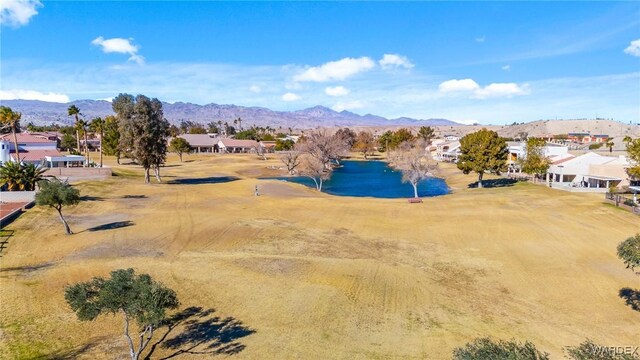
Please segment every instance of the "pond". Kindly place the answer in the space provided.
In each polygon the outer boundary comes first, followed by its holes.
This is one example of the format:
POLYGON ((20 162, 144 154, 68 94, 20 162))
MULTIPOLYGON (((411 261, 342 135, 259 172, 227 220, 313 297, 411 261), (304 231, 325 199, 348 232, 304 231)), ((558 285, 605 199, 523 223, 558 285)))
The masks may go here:
MULTIPOLYGON (((334 195, 360 197, 393 198, 406 198, 413 197, 413 186, 409 183, 402 183, 402 172, 392 170, 385 161, 341 161, 341 167, 335 169, 330 180, 324 182, 322 191, 334 195)), ((426 197, 443 195, 449 193, 449 189, 444 180, 439 178, 429 178, 418 183, 418 193, 420 197, 426 197)), ((294 182, 315 188, 313 180, 307 177, 279 177, 274 179, 294 182)))

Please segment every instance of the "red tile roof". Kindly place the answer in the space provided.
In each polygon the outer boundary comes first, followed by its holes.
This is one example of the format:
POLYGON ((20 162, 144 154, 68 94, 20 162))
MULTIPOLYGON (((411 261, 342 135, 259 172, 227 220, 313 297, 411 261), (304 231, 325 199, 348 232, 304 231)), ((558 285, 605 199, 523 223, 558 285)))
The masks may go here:
MULTIPOLYGON (((45 138, 24 133, 16 133, 18 143, 56 143, 56 141, 50 140, 45 138)), ((0 136, 0 140, 12 142, 14 141, 13 134, 6 134, 0 136)))
MULTIPOLYGON (((31 162, 38 161, 43 159, 47 156, 63 156, 59 151, 55 150, 36 150, 24 151, 24 150, 19 153, 21 161, 27 161, 31 162)), ((15 151, 11 151, 12 158, 15 158, 15 151)))

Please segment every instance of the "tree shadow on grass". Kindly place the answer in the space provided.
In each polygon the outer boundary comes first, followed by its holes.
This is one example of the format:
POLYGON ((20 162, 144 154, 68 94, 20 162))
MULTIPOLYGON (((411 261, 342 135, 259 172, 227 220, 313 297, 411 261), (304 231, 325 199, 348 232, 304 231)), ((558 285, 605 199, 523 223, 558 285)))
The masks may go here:
POLYGON ((625 300, 626 305, 630 307, 636 311, 640 311, 640 290, 636 290, 629 288, 622 288, 619 292, 619 297, 625 300))
POLYGON ((0 267, 0 272, 14 272, 29 273, 45 269, 52 267, 57 264, 54 262, 44 262, 46 263, 42 263, 33 265, 27 265, 15 267, 1 268, 0 267))
POLYGON ((148 197, 145 195, 123 195, 122 198, 125 199, 144 199, 148 197))
POLYGON ((75 359, 79 356, 89 351, 97 346, 97 342, 91 342, 93 343, 86 344, 82 346, 69 350, 65 351, 59 351, 45 356, 44 359, 51 360, 70 360, 75 359))
POLYGON ((213 184, 230 182, 235 181, 240 179, 238 177, 230 176, 223 176, 221 177, 215 177, 193 178, 181 178, 173 180, 168 181, 167 184, 195 185, 204 184, 213 184))
MULTIPOLYGON (((515 179, 503 178, 499 178, 501 179, 495 179, 483 180, 482 182, 483 188, 491 188, 510 187, 517 183, 519 181, 515 179)), ((468 185, 468 188, 477 188, 478 186, 478 182, 475 182, 468 185)))
POLYGON ((119 222, 114 222, 101 225, 86 229, 86 231, 92 232, 99 231, 116 229, 126 227, 133 226, 135 222, 129 221, 117 221, 119 222))
POLYGON ((245 326, 242 322, 232 317, 221 318, 214 315, 215 309, 205 310, 201 307, 189 307, 165 320, 162 326, 167 328, 160 339, 151 346, 145 359, 150 359, 158 346, 174 351, 161 359, 168 359, 187 354, 194 355, 234 355, 244 350, 245 345, 237 340, 257 332, 255 330, 245 326))
POLYGON ((104 201, 104 198, 102 197, 94 196, 90 196, 84 195, 86 196, 81 196, 80 199, 82 201, 104 201))

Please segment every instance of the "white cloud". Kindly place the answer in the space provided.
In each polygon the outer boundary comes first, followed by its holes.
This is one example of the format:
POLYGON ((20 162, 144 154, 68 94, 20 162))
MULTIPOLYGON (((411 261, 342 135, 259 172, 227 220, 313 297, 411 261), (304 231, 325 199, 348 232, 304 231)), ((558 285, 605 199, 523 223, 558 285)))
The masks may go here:
POLYGON ((37 8, 43 6, 39 0, 2 0, 0 3, 0 25, 7 25, 17 27, 27 24, 32 17, 38 14, 37 8))
POLYGON ((382 68, 386 70, 391 69, 395 69, 401 67, 408 69, 415 67, 414 65, 407 57, 396 54, 384 54, 383 58, 379 62, 382 68))
POLYGON ((625 53, 636 57, 640 57, 640 39, 636 39, 638 40, 631 41, 629 46, 623 50, 625 53))
POLYGON ((326 87, 325 89, 325 93, 330 96, 334 96, 335 97, 348 95, 350 92, 350 90, 342 86, 336 86, 334 87, 326 87))
POLYGON ((350 110, 364 108, 366 104, 362 101, 356 100, 357 101, 343 102, 339 102, 335 104, 332 108, 334 111, 338 111, 339 112, 345 110, 350 110))
POLYGON ((103 98, 97 99, 95 100, 103 101, 112 102, 114 98, 115 97, 106 97, 108 98, 103 98))
POLYGON ((145 59, 143 56, 135 54, 134 54, 129 57, 128 61, 134 62, 140 65, 144 64, 145 60, 145 59))
POLYGON ((439 93, 471 93, 471 98, 480 99, 504 97, 509 98, 518 95, 526 95, 530 93, 528 84, 520 85, 513 83, 492 83, 484 87, 480 87, 478 83, 471 79, 466 79, 458 80, 454 79, 443 82, 439 85, 439 93))
POLYGON ((91 44, 101 47, 104 53, 115 53, 130 54, 128 61, 136 62, 138 64, 143 64, 145 59, 144 57, 138 54, 139 46, 132 43, 133 39, 131 37, 130 39, 118 38, 104 39, 101 35, 99 37, 93 40, 91 44))
POLYGON ((505 65, 501 67, 501 69, 508 72, 512 70, 511 69, 510 65, 505 65))
POLYGON ((484 43, 486 41, 486 37, 484 36, 480 37, 479 37, 474 40, 479 43, 484 43))
POLYGON ((329 62, 319 66, 307 68, 306 70, 294 77, 294 81, 303 82, 301 81, 323 82, 335 80, 343 80, 361 72, 368 71, 375 67, 375 63, 368 57, 362 57, 360 58, 344 58, 340 60, 329 62))
POLYGON ((302 98, 298 95, 294 93, 288 92, 290 93, 284 93, 286 94, 282 95, 282 100, 287 101, 296 101, 301 99, 302 98))
POLYGON ((440 92, 446 93, 449 92, 472 91, 479 89, 481 87, 474 80, 470 79, 463 79, 461 80, 453 79, 441 83, 438 88, 440 92))
POLYGON ((37 100, 50 102, 63 103, 68 103, 70 100, 67 95, 54 93, 53 92, 45 93, 33 90, 17 90, 0 90, 0 100, 37 100))
POLYGON ((474 98, 481 99, 500 97, 505 97, 509 98, 518 95, 525 95, 530 94, 527 83, 521 86, 515 83, 493 83, 488 85, 483 88, 476 90, 473 96, 474 98))
POLYGON ((261 86, 255 85, 251 85, 249 88, 250 91, 254 93, 259 93, 263 90, 259 87, 261 86))

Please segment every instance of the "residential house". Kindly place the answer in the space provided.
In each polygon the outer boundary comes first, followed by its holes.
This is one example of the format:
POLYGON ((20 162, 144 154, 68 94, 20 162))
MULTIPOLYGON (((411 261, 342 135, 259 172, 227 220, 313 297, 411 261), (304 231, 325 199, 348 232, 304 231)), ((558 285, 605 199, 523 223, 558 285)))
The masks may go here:
POLYGON ((260 145, 264 150, 265 153, 275 153, 276 141, 260 141, 260 145))
MULTIPOLYGON (((508 152, 507 164, 511 172, 519 170, 518 161, 526 157, 526 142, 518 142, 508 141, 507 143, 509 154, 508 152)), ((549 159, 552 163, 559 160, 574 157, 568 153, 569 148, 563 145, 552 143, 546 143, 542 149, 543 155, 549 159)))
MULTIPOLYGON (((26 163, 30 163, 50 167, 56 167, 85 166, 85 158, 82 156, 64 156, 57 150, 57 141, 44 137, 26 133, 16 133, 18 144, 18 152, 21 162, 26 163)), ((16 161, 16 152, 12 133, 0 136, 0 165, 9 161, 16 161)))
POLYGON ((257 150, 261 145, 257 142, 253 140, 240 140, 228 138, 223 138, 218 141, 219 152, 224 153, 245 153, 257 151, 257 150))
POLYGON ((460 154, 460 140, 453 140, 451 141, 447 141, 440 143, 436 144, 436 154, 435 159, 439 161, 457 162, 458 158, 460 154))
POLYGON ((184 134, 177 136, 184 139, 190 144, 192 152, 201 153, 210 153, 219 152, 219 147, 218 143, 220 139, 217 137, 212 136, 208 134, 184 134))
POLYGON ((615 157, 603 156, 593 152, 589 152, 582 155, 571 158, 562 159, 553 163, 549 168, 547 177, 548 181, 552 181, 555 187, 584 188, 597 189, 604 192, 611 186, 624 186, 629 185, 629 180, 626 170, 629 166, 628 159, 623 156, 615 157))
POLYGON ((285 140, 290 140, 294 142, 295 143, 297 143, 300 137, 299 135, 287 135, 282 139, 285 140))
POLYGON ((7 134, 0 136, 0 150, 2 153, 0 156, 0 163, 4 163, 10 161, 17 161, 16 153, 19 154, 20 162, 28 163, 41 164, 46 156, 63 156, 57 149, 57 142, 43 137, 40 137, 25 133, 16 134, 18 145, 18 149, 16 151, 13 134, 7 134))
POLYGON ((605 134, 590 135, 590 133, 579 132, 575 133, 568 133, 566 138, 570 141, 584 144, 597 143, 606 143, 610 136, 605 134))
POLYGON ((567 140, 571 142, 580 143, 589 143, 590 141, 590 133, 586 132, 575 132, 571 133, 567 133, 567 140))
POLYGON ((38 137, 44 138, 50 140, 56 141, 60 141, 62 139, 63 135, 62 133, 53 131, 45 131, 43 132, 26 132, 26 134, 29 134, 38 137))

